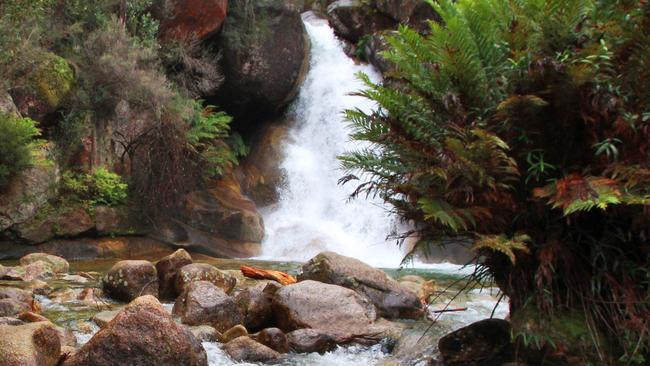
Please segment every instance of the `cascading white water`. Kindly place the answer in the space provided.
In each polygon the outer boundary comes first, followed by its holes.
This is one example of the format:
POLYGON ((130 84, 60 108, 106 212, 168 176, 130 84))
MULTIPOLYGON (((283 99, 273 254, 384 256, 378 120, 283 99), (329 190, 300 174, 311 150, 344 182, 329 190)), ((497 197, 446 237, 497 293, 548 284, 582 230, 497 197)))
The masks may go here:
POLYGON ((263 211, 267 236, 263 243, 263 259, 304 261, 325 249, 360 259, 374 266, 398 267, 403 255, 393 241, 387 242, 386 238, 395 224, 380 201, 361 198, 351 201, 347 200, 354 187, 353 183, 342 187, 337 180, 343 175, 336 156, 360 146, 358 142, 350 141, 348 128, 343 116, 344 109, 357 107, 367 111, 374 107, 372 102, 364 98, 348 95, 365 87, 355 75, 359 72, 365 72, 374 81, 380 81, 380 76, 371 66, 355 64, 344 52, 342 45, 326 22, 305 22, 312 43, 310 71, 290 112, 295 115, 296 125, 292 127, 285 151, 285 159, 282 166, 286 174, 287 184, 280 193, 280 200, 277 206, 263 211))

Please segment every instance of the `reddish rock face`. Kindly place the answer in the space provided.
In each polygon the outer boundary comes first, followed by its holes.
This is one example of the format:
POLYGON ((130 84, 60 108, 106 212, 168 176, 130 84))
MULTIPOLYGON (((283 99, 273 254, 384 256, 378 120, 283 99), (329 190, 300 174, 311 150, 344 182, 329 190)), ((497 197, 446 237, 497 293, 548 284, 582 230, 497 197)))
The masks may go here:
POLYGON ((159 39, 162 41, 195 39, 204 39, 218 31, 226 17, 228 0, 159 0, 157 12, 160 20, 160 28, 159 39))

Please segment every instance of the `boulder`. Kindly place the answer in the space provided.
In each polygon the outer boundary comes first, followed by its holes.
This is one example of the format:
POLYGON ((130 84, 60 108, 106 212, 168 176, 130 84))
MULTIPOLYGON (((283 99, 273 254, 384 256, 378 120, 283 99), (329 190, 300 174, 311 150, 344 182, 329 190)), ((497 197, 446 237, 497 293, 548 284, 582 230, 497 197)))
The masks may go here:
POLYGON ((420 3, 424 3, 424 0, 375 0, 375 5, 376 9, 389 16, 393 19, 402 23, 406 23, 410 19, 411 15, 415 9, 420 3))
POLYGON ((143 260, 126 260, 117 262, 111 269, 109 269, 102 278, 102 283, 103 289, 109 297, 121 301, 128 302, 142 295, 149 295, 158 296, 158 281, 156 269, 151 262, 143 260))
POLYGON ((54 273, 50 264, 39 260, 26 265, 11 267, 2 275, 1 279, 30 282, 30 281, 51 279, 54 275, 54 273))
POLYGON ((27 76, 28 81, 26 86, 14 88, 9 91, 18 109, 22 115, 37 121, 42 122, 47 115, 57 110, 72 88, 75 80, 75 76, 74 71, 69 63, 63 58, 49 52, 45 52, 34 57, 33 61, 35 65, 32 72, 27 76))
POLYGON ((374 11, 371 6, 361 0, 338 0, 329 5, 327 9, 327 16, 331 25, 334 29, 337 35, 355 44, 360 41, 363 37, 378 31, 395 27, 396 21, 385 15, 379 12, 374 11))
POLYGON ((68 261, 63 258, 56 256, 44 253, 33 253, 25 256, 20 259, 20 265, 27 265, 38 261, 42 261, 49 264, 51 268, 54 273, 67 273, 69 270, 69 265, 68 261))
POLYGON ((205 263, 193 263, 184 266, 179 269, 175 281, 175 289, 177 294, 183 293, 190 283, 198 281, 205 281, 209 282, 225 291, 226 293, 230 293, 233 289, 236 283, 236 279, 222 272, 213 266, 205 263))
POLYGON ((240 258, 256 256, 261 252, 261 242, 264 236, 264 227, 262 218, 253 202, 241 193, 241 188, 236 180, 229 178, 225 178, 213 183, 211 188, 187 194, 184 199, 183 206, 174 220, 169 220, 158 227, 155 235, 164 241, 181 247, 190 248, 213 256, 229 258, 240 258))
MULTIPOLYGON (((46 205, 49 199, 53 198, 56 194, 56 189, 59 179, 59 171, 58 166, 54 163, 37 164, 24 170, 11 179, 0 195, 0 232, 1 232, 15 225, 23 223, 32 217, 38 212, 40 208, 46 205)), ((45 159, 47 155, 47 150, 39 150, 37 159, 45 159)))
POLYGON ((20 113, 13 100, 10 94, 4 90, 0 88, 0 113, 12 115, 16 117, 20 117, 20 113))
POLYGON ((248 336, 248 332, 246 328, 242 325, 235 325, 235 326, 229 329, 223 333, 223 338, 222 338, 225 343, 230 342, 230 341, 243 336, 248 336))
POLYGON ((368 299, 349 289, 339 286, 308 280, 295 284, 286 286, 278 290, 273 297, 273 309, 278 327, 284 331, 290 331, 303 328, 313 328, 318 329, 345 337, 367 334, 369 328, 377 318, 376 309, 368 299))
POLYGON ((242 336, 231 341, 224 345, 223 350, 234 360, 239 362, 243 361, 250 362, 267 362, 277 360, 282 356, 279 353, 268 347, 246 336, 242 336))
POLYGON ((134 366, 157 365, 175 365, 204 366, 208 365, 206 353, 201 344, 192 334, 187 327, 176 323, 154 296, 147 295, 137 298, 125 307, 120 313, 73 355, 64 362, 63 366, 100 365, 129 365, 134 366))
POLYGON ((512 351, 510 325, 507 321, 500 319, 487 319, 474 323, 446 335, 439 340, 438 347, 443 359, 447 365, 464 365, 469 364, 492 365, 500 365, 506 362, 512 361, 512 351))
POLYGON ((277 0, 247 2, 253 9, 237 7, 229 14, 220 37, 220 44, 223 51, 223 69, 226 79, 222 93, 232 108, 244 114, 254 111, 261 113, 268 111, 275 111, 289 103, 297 94, 298 89, 305 77, 309 64, 309 40, 298 9, 285 1, 277 0))
POLYGON ((286 334, 277 328, 266 328, 261 331, 255 336, 255 340, 260 343, 280 353, 289 353, 289 345, 286 334))
POLYGON ((159 292, 160 298, 169 299, 175 299, 179 293, 176 292, 175 285, 176 277, 179 270, 183 267, 193 262, 189 253, 183 249, 180 249, 170 255, 159 260, 156 264, 159 286, 159 292))
POLYGON ((220 332, 224 332, 234 326, 243 323, 243 316, 234 299, 227 295, 222 289, 207 281, 200 281, 190 283, 185 290, 178 298, 175 303, 172 312, 175 317, 179 317, 182 323, 190 325, 209 325, 214 327, 220 332))
POLYGON ((220 28, 226 17, 228 5, 228 0, 156 0, 153 9, 153 14, 160 22, 158 38, 164 42, 172 40, 180 41, 195 40, 203 40, 216 33, 220 28))
POLYGON ((311 353, 315 352, 322 353, 328 352, 336 348, 336 342, 329 334, 313 329, 298 329, 287 334, 287 340, 290 348, 293 352, 300 353, 311 353))
POLYGON ((303 266, 299 280, 313 280, 349 288, 369 298, 383 316, 391 318, 409 318, 416 319, 422 317, 424 313, 422 305, 417 295, 403 287, 396 281, 390 278, 385 272, 374 268, 356 259, 344 256, 331 252, 323 252, 314 257, 303 266))
POLYGON ((24 312, 37 311, 39 308, 39 304, 34 299, 32 293, 24 290, 8 287, 0 287, 0 316, 15 316, 24 312))
POLYGON ((269 325, 273 322, 273 317, 272 300, 274 293, 281 287, 273 283, 268 284, 260 284, 256 286, 247 288, 243 290, 236 295, 235 300, 245 316, 243 324, 252 331, 257 331, 269 325))
POLYGON ((54 232, 56 236, 65 237, 74 237, 89 231, 95 227, 95 223, 86 210, 82 205, 76 205, 63 210, 59 211, 54 228, 54 232))
POLYGON ((55 326, 49 322, 36 322, 22 325, 0 325, 0 365, 7 366, 22 366, 26 365, 53 366, 57 366, 61 352, 61 345, 59 335, 55 326))
POLYGON ((386 74, 394 69, 394 64, 383 56, 381 52, 387 51, 390 47, 385 37, 391 35, 394 31, 386 30, 387 31, 376 32, 369 37, 363 48, 363 53, 367 61, 380 71, 382 74, 386 74))
POLYGON ((128 207, 124 206, 115 207, 105 206, 98 206, 94 208, 95 228, 98 235, 132 235, 136 233, 143 233, 144 231, 141 224, 132 219, 129 213, 128 207))

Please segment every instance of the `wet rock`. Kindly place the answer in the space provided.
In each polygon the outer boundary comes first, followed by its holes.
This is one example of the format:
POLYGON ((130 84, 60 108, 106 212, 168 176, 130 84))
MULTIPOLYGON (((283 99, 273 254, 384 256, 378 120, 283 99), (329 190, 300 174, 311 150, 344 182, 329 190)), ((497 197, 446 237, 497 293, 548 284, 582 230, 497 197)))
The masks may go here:
POLYGON ((226 17, 228 2, 227 0, 157 0, 154 4, 154 9, 153 13, 160 22, 159 39, 164 42, 172 40, 185 41, 192 39, 202 40, 207 38, 218 31, 226 17))
MULTIPOLYGON (((33 292, 34 294, 39 295, 47 295, 51 293, 52 289, 47 282, 40 280, 32 280, 26 288, 33 292)), ((0 277, 2 277, 1 273, 0 277)))
POLYGON ((214 327, 206 325, 200 325, 198 326, 190 326, 189 328, 192 333, 199 341, 206 342, 223 342, 223 335, 218 331, 214 327))
POLYGON ((30 282, 30 281, 51 279, 54 275, 50 264, 39 260, 26 265, 21 266, 11 267, 2 275, 1 279, 30 282))
POLYGON ((21 325, 25 323, 21 320, 13 317, 1 316, 0 319, 0 325, 11 325, 9 326, 21 325))
POLYGON ((160 298, 169 299, 175 299, 178 294, 175 288, 175 283, 177 274, 180 269, 185 266, 192 263, 192 259, 189 253, 183 249, 180 249, 172 254, 163 258, 156 263, 156 268, 158 276, 160 298))
POLYGON ((143 295, 149 295, 158 296, 158 280, 156 270, 153 264, 147 261, 141 260, 125 260, 117 263, 110 269, 106 273, 102 279, 102 286, 107 295, 114 299, 127 302, 143 295))
POLYGON ((57 365, 61 352, 61 345, 58 333, 54 325, 49 322, 36 322, 22 325, 11 326, 9 325, 0 325, 0 365, 7 366, 21 366, 28 365, 51 366, 57 365))
POLYGON ((207 366, 207 357, 205 351, 199 342, 185 326, 176 323, 154 296, 143 296, 136 299, 126 306, 107 326, 92 337, 90 341, 64 362, 64 366, 99 365, 130 365, 134 366, 157 365, 174 365, 207 366))
POLYGON ((353 291, 344 287, 308 280, 295 284, 286 286, 278 290, 273 297, 273 308, 277 324, 280 329, 287 331, 304 328, 313 328, 348 335, 361 335, 366 333, 369 327, 377 318, 376 309, 369 300, 353 291))
POLYGON ((104 311, 97 313, 93 316, 91 320, 97 324, 100 328, 105 328, 111 320, 113 320, 121 310, 110 310, 108 311, 104 311))
POLYGON ((72 275, 68 274, 61 278, 61 279, 66 281, 83 284, 83 283, 87 283, 89 280, 89 279, 80 275, 72 275))
POLYGON ((185 290, 178 298, 175 303, 172 312, 175 317, 179 317, 182 322, 189 325, 209 325, 214 327, 220 332, 224 332, 234 326, 243 323, 243 315, 233 298, 227 295, 222 289, 207 281, 200 281, 190 283, 185 290))
POLYGON ((54 273, 67 273, 69 269, 69 263, 63 258, 56 256, 44 253, 33 253, 25 256, 20 259, 20 265, 27 265, 38 261, 42 261, 49 264, 51 268, 54 273))
POLYGON ((336 342, 329 334, 313 329, 298 329, 287 334, 287 338, 290 349, 294 352, 299 353, 310 353, 314 352, 323 353, 333 350, 336 346, 336 342))
POLYGON ((398 282, 390 278, 385 272, 374 268, 356 259, 344 256, 331 252, 323 252, 313 258, 304 265, 299 280, 312 280, 347 287, 369 298, 383 316, 391 318, 409 318, 416 319, 422 317, 424 313, 422 305, 416 294, 400 286, 398 282))
POLYGON ((279 353, 264 345, 259 343, 248 337, 244 336, 233 340, 224 345, 223 349, 234 361, 261 362, 267 362, 277 360, 282 356, 279 353))
POLYGON ((261 284, 253 287, 247 288, 238 293, 235 299, 237 303, 245 315, 244 325, 252 331, 259 330, 272 323, 273 319, 272 299, 274 294, 281 287, 273 282, 268 284, 261 284))
POLYGON ((206 254, 226 258, 242 258, 256 256, 261 252, 261 241, 264 236, 264 227, 262 218, 253 202, 247 197, 242 194, 239 183, 231 177, 225 177, 213 183, 209 189, 192 192, 186 195, 180 211, 175 219, 162 223, 158 227, 155 234, 160 239, 181 247, 193 248, 206 254))
POLYGON ((274 123, 264 127, 264 129, 251 145, 252 149, 240 166, 244 174, 241 184, 243 189, 253 200, 258 205, 263 207, 276 202, 279 198, 279 189, 285 181, 285 174, 280 165, 283 160, 285 143, 288 136, 288 129, 289 123, 274 123))
POLYGON ((235 325, 235 326, 229 329, 223 333, 223 341, 225 342, 229 342, 239 337, 248 336, 248 332, 247 330, 244 326, 240 325, 235 325))
POLYGON ((510 331, 510 325, 507 321, 499 319, 486 319, 469 325, 453 332, 441 338, 438 343, 438 347, 445 363, 449 365, 464 365, 469 364, 492 365, 501 365, 502 363, 512 361, 512 351, 510 331))
POLYGON ((229 96, 229 104, 245 113, 253 110, 261 113, 265 111, 275 111, 286 105, 295 97, 308 69, 309 61, 309 40, 298 9, 284 1, 256 1, 250 3, 255 17, 248 16, 249 12, 242 11, 229 14, 220 37, 220 43, 224 54, 223 65, 226 78, 223 94, 229 96))
POLYGON ((44 321, 50 321, 47 318, 39 314, 30 311, 26 311, 26 312, 21 313, 18 315, 18 319, 24 322, 28 323, 44 321))
POLYGON ((177 293, 179 294, 183 293, 190 283, 198 281, 205 281, 209 282, 225 291, 226 293, 230 293, 233 289, 236 283, 236 279, 222 272, 213 266, 208 264, 200 263, 194 263, 183 266, 179 269, 175 281, 175 288, 177 293))
POLYGON ((255 336, 255 340, 260 343, 280 353, 289 353, 289 345, 286 334, 277 328, 266 328, 261 331, 255 336))
POLYGON ((387 31, 376 32, 369 37, 363 49, 363 53, 369 63, 373 65, 383 74, 387 74, 394 69, 394 64, 383 56, 382 52, 389 50, 390 46, 385 38, 395 32, 394 31, 386 30, 387 31))
POLYGON ((370 6, 361 0, 338 0, 329 5, 327 9, 327 15, 331 25, 339 36, 355 44, 363 37, 380 30, 392 28, 396 25, 396 21, 381 13, 377 12, 370 6))
POLYGON ((61 288, 49 294, 50 299, 54 302, 62 304, 71 303, 80 303, 89 306, 98 306, 105 305, 105 302, 100 298, 104 295, 101 290, 96 288, 61 288))

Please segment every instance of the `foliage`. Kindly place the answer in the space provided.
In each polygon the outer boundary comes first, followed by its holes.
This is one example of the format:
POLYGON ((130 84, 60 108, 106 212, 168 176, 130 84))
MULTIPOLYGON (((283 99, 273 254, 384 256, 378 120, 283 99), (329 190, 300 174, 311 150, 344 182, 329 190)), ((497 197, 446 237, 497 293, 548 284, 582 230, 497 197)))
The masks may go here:
POLYGON ((36 126, 36 122, 28 118, 20 118, 10 115, 0 113, 0 188, 4 187, 12 176, 30 166, 33 162, 34 149, 38 142, 37 137, 40 137, 40 131, 36 126))
POLYGON ((341 182, 362 180, 353 195, 378 195, 393 206, 395 212, 416 226, 399 238, 414 236, 419 240, 416 249, 447 242, 474 240, 478 264, 485 269, 509 297, 513 313, 530 303, 545 315, 564 309, 583 311, 590 330, 609 335, 610 350, 603 344, 596 344, 597 353, 583 356, 600 363, 645 362, 650 354, 650 284, 648 280, 650 211, 650 112, 648 58, 650 51, 650 3, 619 0, 488 0, 430 1, 443 22, 431 24, 432 32, 425 37, 405 27, 388 39, 391 49, 383 55, 397 66, 382 84, 375 84, 362 74, 366 89, 356 93, 377 103, 377 108, 369 114, 357 109, 346 111, 354 139, 371 142, 372 147, 342 155, 341 164, 348 173, 341 182))
POLYGON ((64 172, 62 176, 62 187, 63 193, 78 201, 84 202, 92 206, 99 205, 118 206, 126 203, 128 196, 127 191, 128 185, 124 182, 120 176, 103 168, 99 168, 91 174, 81 173, 75 173, 71 171, 64 172))

